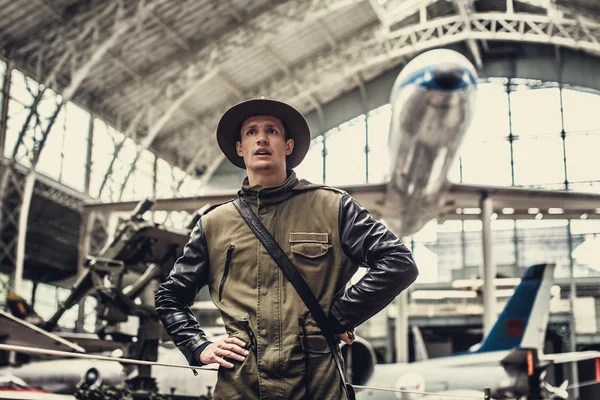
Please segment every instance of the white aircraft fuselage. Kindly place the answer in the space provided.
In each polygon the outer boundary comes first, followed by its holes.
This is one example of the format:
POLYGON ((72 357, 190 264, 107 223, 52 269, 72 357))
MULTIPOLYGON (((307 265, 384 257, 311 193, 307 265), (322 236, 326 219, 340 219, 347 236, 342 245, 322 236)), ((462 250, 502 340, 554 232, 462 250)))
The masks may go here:
POLYGON ((448 182, 447 178, 448 172, 455 160, 458 150, 472 118, 476 93, 477 72, 471 63, 459 53, 449 50, 440 49, 425 53, 410 61, 396 79, 391 96, 392 115, 389 132, 390 179, 382 214, 385 218, 397 216, 399 203, 402 208, 400 225, 395 227, 403 237, 417 232, 426 222, 435 217, 435 207, 441 203, 448 182))

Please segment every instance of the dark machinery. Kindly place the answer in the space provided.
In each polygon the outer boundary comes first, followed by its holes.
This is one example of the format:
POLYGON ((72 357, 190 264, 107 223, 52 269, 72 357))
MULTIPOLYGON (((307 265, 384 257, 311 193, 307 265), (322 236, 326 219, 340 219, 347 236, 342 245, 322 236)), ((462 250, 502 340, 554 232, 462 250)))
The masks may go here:
MULTIPOLYGON (((127 344, 127 357, 148 361, 157 361, 158 342, 164 332, 154 310, 154 290, 159 282, 165 279, 188 239, 189 231, 173 231, 153 222, 142 219, 143 214, 152 208, 153 202, 147 199, 140 202, 127 220, 123 221, 118 228, 113 239, 108 242, 97 256, 88 257, 85 264, 85 270, 78 278, 71 288, 71 293, 49 320, 40 326, 49 331, 55 329, 60 319, 65 312, 89 294, 94 293, 98 299, 97 318, 97 334, 102 339, 109 339, 127 344), (140 318, 137 334, 133 335, 120 331, 119 325, 128 321, 129 316, 140 318), (134 281, 125 287, 126 282, 132 275, 134 281), (139 296, 143 301, 136 301, 139 296)), ((157 390, 150 366, 138 366, 138 376, 128 383, 132 390, 153 392, 157 390)), ((191 226, 198 220, 196 216, 191 226)))

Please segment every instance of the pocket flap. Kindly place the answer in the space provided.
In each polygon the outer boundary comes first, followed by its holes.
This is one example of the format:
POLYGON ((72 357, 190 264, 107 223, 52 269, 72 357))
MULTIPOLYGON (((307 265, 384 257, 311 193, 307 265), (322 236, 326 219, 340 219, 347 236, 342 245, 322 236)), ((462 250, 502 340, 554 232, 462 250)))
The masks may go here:
POLYGON ((312 354, 330 354, 331 350, 325 337, 320 334, 307 334, 306 336, 301 332, 300 337, 301 344, 304 350, 312 354))
POLYGON ((290 232, 290 237, 289 241, 292 243, 322 243, 329 244, 329 233, 316 233, 294 232, 290 232))

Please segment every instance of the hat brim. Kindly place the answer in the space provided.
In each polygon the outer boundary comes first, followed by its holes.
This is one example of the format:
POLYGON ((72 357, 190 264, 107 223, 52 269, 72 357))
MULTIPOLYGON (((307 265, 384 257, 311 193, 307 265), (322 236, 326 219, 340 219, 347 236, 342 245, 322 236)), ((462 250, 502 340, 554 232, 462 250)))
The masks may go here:
POLYGON ((231 163, 242 169, 246 168, 243 158, 237 155, 236 144, 240 139, 242 125, 246 119, 258 115, 267 115, 279 118, 286 126, 288 139, 294 139, 294 148, 291 154, 286 157, 286 168, 291 169, 297 167, 302 161, 309 150, 311 137, 308 123, 302 114, 292 106, 279 101, 267 99, 253 99, 236 104, 225 112, 218 123, 216 134, 218 144, 221 150, 231 163))

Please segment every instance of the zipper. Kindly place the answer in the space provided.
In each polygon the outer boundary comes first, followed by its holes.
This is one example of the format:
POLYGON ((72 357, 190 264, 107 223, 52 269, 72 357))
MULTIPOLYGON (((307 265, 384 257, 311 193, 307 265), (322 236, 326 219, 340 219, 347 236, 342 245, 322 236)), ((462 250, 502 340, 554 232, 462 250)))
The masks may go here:
POLYGON ((223 289, 228 275, 231 261, 231 256, 235 248, 234 245, 230 245, 228 249, 227 249, 225 265, 223 274, 219 287, 219 300, 221 303, 222 299, 223 289))

